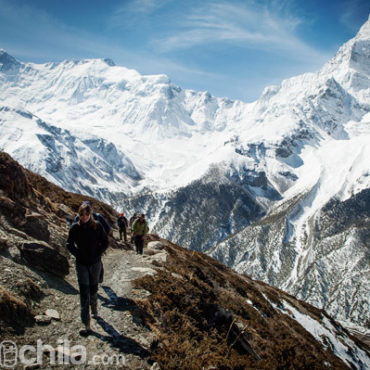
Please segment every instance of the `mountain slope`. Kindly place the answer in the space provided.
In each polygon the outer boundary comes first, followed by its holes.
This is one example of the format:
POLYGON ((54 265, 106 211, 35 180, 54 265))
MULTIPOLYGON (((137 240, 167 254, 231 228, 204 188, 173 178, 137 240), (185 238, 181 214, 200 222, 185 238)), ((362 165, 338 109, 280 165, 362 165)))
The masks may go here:
MULTIPOLYGON (((124 364, 109 364, 110 368, 149 369, 155 360, 161 368, 172 369, 178 368, 219 367, 229 369, 240 367, 267 369, 285 367, 304 368, 367 369, 370 365, 369 348, 350 334, 324 312, 277 289, 234 272, 206 255, 176 246, 168 241, 154 236, 148 236, 153 241, 145 249, 145 256, 136 256, 132 250, 123 250, 115 240, 119 235, 115 226, 109 243, 116 249, 109 249, 104 257, 105 275, 104 282, 99 289, 99 318, 92 323, 93 333, 87 339, 77 335, 80 325, 77 284, 71 255, 66 253, 65 244, 68 228, 65 221, 73 215, 73 210, 84 198, 77 194, 68 193, 36 174, 24 169, 7 154, 0 152, 0 266, 3 272, 0 279, 0 327, 3 340, 10 340, 18 345, 35 345, 38 340, 57 349, 57 360, 63 359, 70 365, 70 359, 75 357, 72 350, 77 344, 86 348, 86 357, 76 358, 78 365, 90 367, 93 356, 123 356, 124 364), (48 308, 57 309, 61 320, 39 322, 48 308), (68 348, 60 347, 61 339, 68 340, 68 348), (40 228, 48 231, 48 237, 39 232, 40 228), (53 193, 56 203, 49 199, 53 193), (38 249, 29 247, 37 245, 38 249)), ((92 199, 93 205, 109 219, 118 216, 108 205, 92 199)), ((50 369, 51 353, 45 354, 40 363, 31 365, 50 369)), ((27 359, 36 359, 31 350, 27 359)))
MULTIPOLYGON (((278 154, 291 163, 298 164, 295 171, 296 181, 284 194, 283 199, 271 207, 265 219, 218 244, 209 254, 240 271, 285 289, 300 298, 325 309, 338 319, 368 327, 370 265, 369 267, 369 214, 367 209, 370 199, 368 161, 370 157, 369 141, 370 137, 370 90, 368 62, 370 54, 370 23, 367 22, 356 37, 341 48, 333 59, 317 74, 318 80, 331 76, 325 83, 326 88, 320 90, 322 95, 306 95, 308 117, 319 117, 315 130, 319 140, 302 146, 302 141, 293 136, 285 140, 285 148, 278 154)), ((300 78, 296 78, 284 84, 272 99, 279 105, 284 98, 278 95, 288 96, 292 85, 300 78)), ((310 141, 315 136, 311 130, 310 141)), ((269 102, 267 106, 275 106, 269 102)))

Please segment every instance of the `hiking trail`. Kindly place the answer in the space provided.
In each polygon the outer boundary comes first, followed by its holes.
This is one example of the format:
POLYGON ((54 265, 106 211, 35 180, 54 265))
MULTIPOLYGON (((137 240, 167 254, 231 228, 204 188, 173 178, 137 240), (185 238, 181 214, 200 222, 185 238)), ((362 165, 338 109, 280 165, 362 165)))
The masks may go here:
MULTIPOLYGON (((135 303, 134 299, 144 299, 150 294, 146 290, 132 288, 132 281, 148 274, 156 274, 152 261, 166 261, 166 251, 144 248, 144 255, 137 255, 134 250, 114 249, 109 248, 103 257, 104 273, 104 282, 98 286, 98 311, 99 317, 95 319, 91 318, 92 333, 85 338, 78 333, 83 327, 80 318, 80 307, 78 285, 74 265, 71 264, 70 273, 64 280, 47 279, 48 288, 42 287, 47 296, 40 302, 41 310, 54 309, 62 316, 60 321, 54 320, 48 325, 36 325, 25 330, 24 339, 25 344, 35 343, 37 339, 41 339, 44 344, 49 344, 57 349, 57 340, 68 340, 71 348, 75 345, 81 345, 85 346, 87 353, 85 368, 91 367, 94 356, 99 356, 98 361, 108 361, 108 358, 121 355, 120 368, 139 369, 150 369, 152 365, 148 361, 150 357, 149 349, 151 344, 155 339, 155 334, 142 325, 140 318, 140 311, 135 303)), ((94 368, 104 368, 104 363, 94 364, 94 368)), ((48 364, 46 356, 43 365, 48 364)), ((112 363, 110 367, 116 367, 112 363)), ((73 356, 72 350, 69 354, 73 356)))

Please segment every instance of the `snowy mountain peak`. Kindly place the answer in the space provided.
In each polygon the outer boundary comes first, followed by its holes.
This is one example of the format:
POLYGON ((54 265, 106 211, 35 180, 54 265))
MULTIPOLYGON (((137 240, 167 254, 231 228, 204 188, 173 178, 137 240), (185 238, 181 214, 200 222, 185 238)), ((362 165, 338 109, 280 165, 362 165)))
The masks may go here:
POLYGON ((334 75, 338 82, 345 86, 354 88, 356 90, 367 88, 370 76, 370 16, 369 19, 361 28, 355 37, 350 40, 341 47, 333 58, 322 68, 321 73, 323 75, 331 74, 334 75))
POLYGON ((366 39, 370 37, 370 14, 368 19, 363 25, 360 29, 356 36, 356 39, 359 39, 366 38, 366 39))

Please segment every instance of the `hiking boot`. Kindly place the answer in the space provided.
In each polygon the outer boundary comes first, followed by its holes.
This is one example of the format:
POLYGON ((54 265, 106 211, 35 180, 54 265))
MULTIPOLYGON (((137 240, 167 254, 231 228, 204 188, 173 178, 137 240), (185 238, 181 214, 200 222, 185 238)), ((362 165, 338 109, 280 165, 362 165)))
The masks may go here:
POLYGON ((80 330, 79 333, 82 336, 86 337, 92 333, 91 327, 89 322, 88 324, 85 324, 85 328, 80 330))

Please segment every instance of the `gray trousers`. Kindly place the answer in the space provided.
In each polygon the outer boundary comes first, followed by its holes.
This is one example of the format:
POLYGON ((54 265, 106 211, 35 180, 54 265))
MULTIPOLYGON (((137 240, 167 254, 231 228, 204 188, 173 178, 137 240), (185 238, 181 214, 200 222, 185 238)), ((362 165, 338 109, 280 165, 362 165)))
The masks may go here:
POLYGON ((82 324, 88 325, 90 321, 90 314, 89 305, 93 308, 97 306, 97 296, 99 277, 102 265, 100 261, 92 265, 87 266, 80 264, 76 261, 75 265, 77 277, 79 285, 80 293, 81 317, 82 324))

